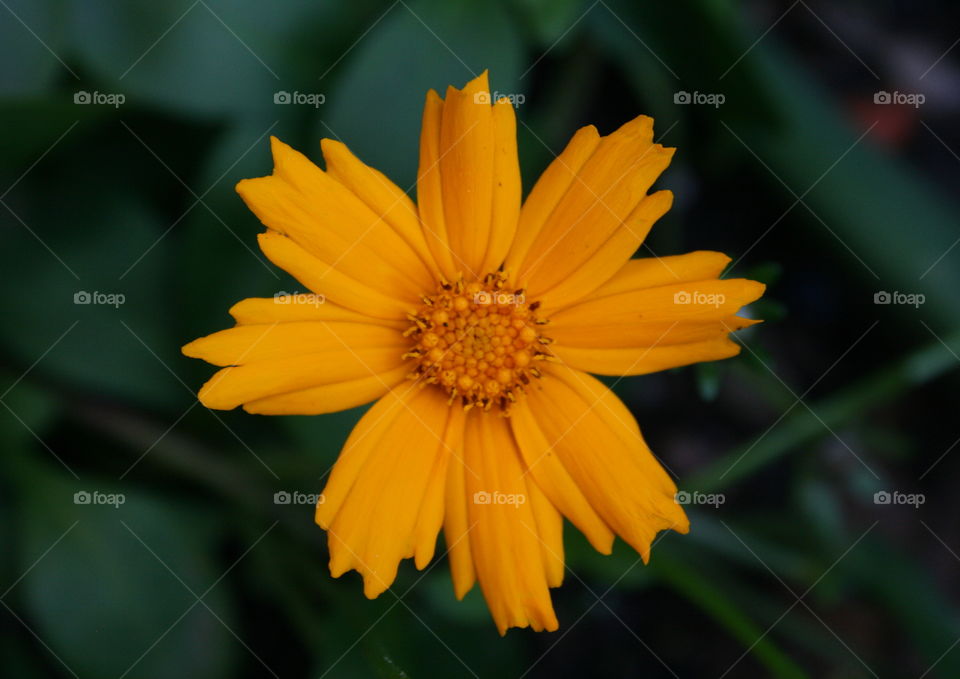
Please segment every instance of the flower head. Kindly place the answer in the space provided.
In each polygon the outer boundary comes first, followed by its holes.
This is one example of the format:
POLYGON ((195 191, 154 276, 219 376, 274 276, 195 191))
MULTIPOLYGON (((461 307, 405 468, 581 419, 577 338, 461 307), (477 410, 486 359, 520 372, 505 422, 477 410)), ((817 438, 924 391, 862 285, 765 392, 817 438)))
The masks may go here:
POLYGON ((653 120, 640 116, 604 138, 591 126, 581 128, 546 170, 522 204, 514 108, 506 97, 491 104, 486 72, 463 87, 426 95, 421 140, 416 203, 380 172, 365 165, 338 141, 321 141, 326 171, 273 138, 274 174, 239 182, 237 191, 268 229, 258 239, 265 255, 315 294, 243 300, 230 309, 237 326, 189 343, 183 353, 223 366, 198 394, 206 407, 264 414, 321 414, 375 402, 352 431, 330 475, 315 520, 327 532, 334 577, 354 568, 363 576, 365 594, 373 599, 394 582, 400 560, 411 557, 422 570, 434 556, 438 533, 443 530, 455 592, 461 598, 478 581, 500 633, 513 626, 554 631, 558 626, 548 591, 564 579, 563 519, 570 521, 603 554, 618 535, 647 561, 655 534, 666 529, 687 533, 689 522, 675 498, 676 486, 649 450, 631 413, 607 387, 590 375, 637 375, 737 355, 739 347, 728 334, 753 322, 735 313, 762 295, 764 286, 750 280, 717 278, 730 259, 719 253, 702 251, 678 256, 631 259, 654 223, 672 204, 670 191, 648 192, 674 153, 653 141, 653 120))

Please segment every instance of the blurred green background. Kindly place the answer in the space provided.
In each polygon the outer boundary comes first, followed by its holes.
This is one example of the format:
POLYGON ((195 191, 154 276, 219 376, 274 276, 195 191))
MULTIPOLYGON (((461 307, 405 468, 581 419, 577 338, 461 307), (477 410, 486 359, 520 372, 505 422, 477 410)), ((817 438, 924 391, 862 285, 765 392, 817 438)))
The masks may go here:
POLYGON ((956 196, 960 142, 960 9, 954 3, 774 2, 575 0, 335 2, 4 0, 0 4, 0 266, 0 438, 3 448, 0 499, 0 657, 10 677, 426 677, 431 676, 860 677, 960 677, 960 504, 957 493, 960 248, 956 196), (568 526, 566 584, 553 594, 562 629, 550 635, 515 629, 500 640, 477 590, 456 603, 444 560, 422 575, 406 561, 392 590, 370 603, 355 572, 333 581, 328 575, 325 534, 313 525, 311 506, 274 503, 275 492, 316 493, 360 410, 322 417, 265 418, 199 407, 194 393, 214 369, 180 355, 182 343, 230 325, 226 310, 237 299, 299 289, 255 250, 260 225, 232 190, 238 179, 270 173, 268 135, 274 134, 319 161, 319 138, 336 137, 413 194, 421 107, 426 89, 462 84, 487 67, 494 91, 518 96, 519 142, 526 190, 579 126, 595 122, 604 134, 642 112, 655 116, 658 138, 679 151, 659 185, 677 196, 641 256, 713 248, 733 255, 732 273, 765 281, 769 292, 750 312, 768 321, 742 334, 744 353, 734 360, 615 382, 653 447, 688 493, 721 494, 721 503, 690 505, 691 534, 664 534, 646 567, 620 542, 611 558, 598 555, 568 526), (308 103, 274 103, 281 92, 315 95, 308 103))

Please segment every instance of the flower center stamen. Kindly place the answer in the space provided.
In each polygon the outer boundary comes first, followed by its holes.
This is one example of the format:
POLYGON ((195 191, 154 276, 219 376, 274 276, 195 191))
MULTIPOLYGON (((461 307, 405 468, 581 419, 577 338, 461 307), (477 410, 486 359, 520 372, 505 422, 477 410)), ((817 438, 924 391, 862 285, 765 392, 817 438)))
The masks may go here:
POLYGON ((548 322, 537 315, 538 301, 527 305, 523 290, 508 292, 503 289, 507 277, 501 272, 486 275, 482 282, 465 283, 462 278, 453 283, 441 282, 434 294, 421 296, 423 304, 416 313, 407 315, 412 324, 404 334, 412 339, 414 346, 404 357, 416 361, 416 367, 407 377, 429 384, 436 384, 447 392, 451 405, 459 396, 465 409, 479 406, 485 411, 497 404, 502 415, 508 415, 510 406, 531 382, 531 378, 539 378, 541 373, 534 363, 553 357, 545 350, 552 340, 540 333, 540 328, 548 322))

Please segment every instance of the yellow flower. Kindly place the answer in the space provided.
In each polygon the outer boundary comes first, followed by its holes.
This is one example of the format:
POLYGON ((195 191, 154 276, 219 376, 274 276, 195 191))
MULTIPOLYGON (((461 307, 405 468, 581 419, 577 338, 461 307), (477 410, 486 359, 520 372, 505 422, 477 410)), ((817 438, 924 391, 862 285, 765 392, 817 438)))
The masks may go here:
POLYGON ((655 221, 670 208, 671 192, 647 192, 669 163, 674 151, 653 142, 653 120, 642 115, 603 138, 592 125, 579 130, 534 186, 522 207, 514 109, 506 97, 491 105, 486 72, 460 89, 428 93, 423 114, 416 205, 387 177, 359 161, 341 142, 322 140, 325 171, 275 138, 273 175, 239 182, 237 191, 268 230, 258 237, 264 254, 313 293, 245 299, 229 310, 238 325, 187 344, 183 353, 223 367, 198 393, 204 406, 263 414, 321 414, 375 402, 349 436, 316 507, 316 522, 327 531, 333 577, 355 568, 363 577, 366 597, 375 598, 394 582, 400 560, 412 557, 420 570, 432 560, 440 528, 444 533, 455 593, 460 599, 478 582, 501 635, 510 627, 558 628, 548 588, 560 586, 564 573, 562 526, 565 517, 601 552, 609 555, 616 534, 648 561, 651 542, 662 529, 688 532, 689 522, 675 498, 676 486, 650 452, 630 411, 592 375, 636 375, 736 355, 740 348, 727 335, 754 322, 734 314, 761 295, 765 286, 753 281, 717 279, 730 258, 707 250, 661 258, 631 259, 655 221))

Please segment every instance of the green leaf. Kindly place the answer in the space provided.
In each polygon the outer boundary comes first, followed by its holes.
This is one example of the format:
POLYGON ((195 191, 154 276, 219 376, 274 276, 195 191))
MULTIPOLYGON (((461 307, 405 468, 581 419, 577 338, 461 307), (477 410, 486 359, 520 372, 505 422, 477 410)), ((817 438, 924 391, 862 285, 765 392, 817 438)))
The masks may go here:
MULTIPOLYGON (((753 152, 769 166, 770 187, 785 192, 785 199, 793 202, 793 194, 802 195, 814 214, 807 221, 809 232, 835 249, 854 273, 874 291, 925 293, 924 317, 956 327, 956 300, 941 291, 960 288, 960 269, 941 257, 956 239, 956 205, 942 197, 913 171, 876 148, 865 135, 869 126, 853 130, 835 114, 835 105, 804 70, 768 42, 758 47, 749 58, 762 63, 765 82, 761 89, 775 97, 783 124, 773 128, 741 126, 733 129, 750 149, 742 152, 753 164, 753 152)), ((899 314, 916 316, 916 310, 908 305, 876 306, 877 317, 899 314)), ((872 293, 864 295, 864 304, 872 303, 872 293)))
MULTIPOLYGON (((66 56, 65 43, 67 37, 64 24, 56 9, 57 3, 47 0, 5 0, 0 23, 0 96, 7 98, 13 96, 34 96, 47 92, 59 76, 73 80, 69 64, 65 66, 59 61, 66 56)), ((12 142, 16 135, 11 135, 6 138, 12 142)))
MULTIPOLYGON (((230 633, 186 588, 200 595, 221 575, 210 554, 216 540, 212 525, 197 514, 196 509, 182 508, 130 488, 86 478, 81 482, 68 482, 38 469, 30 488, 21 490, 18 518, 20 571, 25 574, 8 599, 62 662, 79 676, 119 676, 130 669, 130 676, 162 679, 188 676, 229 677, 238 645, 230 633), (100 493, 99 498, 114 498, 115 504, 75 504, 83 499, 75 493, 100 493)), ((225 583, 221 583, 203 599, 227 625, 234 626, 225 583)))
MULTIPOLYGON (((948 652, 960 634, 958 609, 938 586, 925 567, 916 561, 914 555, 885 544, 871 536, 848 555, 847 571, 855 573, 858 584, 870 593, 898 624, 922 655, 926 666, 937 663, 933 674, 940 677, 960 677, 960 655, 948 652)), ((933 534, 926 533, 933 550, 943 549, 942 558, 949 568, 957 566, 954 557, 939 544, 933 534)))
POLYGON ((206 117, 227 117, 252 111, 274 110, 274 92, 288 88, 292 79, 302 78, 302 67, 288 48, 291 41, 308 21, 320 17, 320 7, 305 3, 278 5, 264 13, 262 4, 249 0, 243 2, 153 3, 142 0, 117 4, 104 0, 85 0, 74 4, 71 23, 73 47, 93 77, 85 89, 124 93, 128 104, 136 103, 206 117))
POLYGON ((721 382, 723 366, 718 362, 699 363, 696 367, 696 378, 698 391, 702 399, 709 402, 715 400, 719 390, 721 382))
POLYGON ((5 248, 0 256, 5 272, 20 283, 0 289, 0 299, 18 321, 0 328, 0 343, 26 367, 50 350, 35 368, 37 375, 56 375, 58 380, 108 393, 121 394, 134 401, 171 404, 183 401, 184 389, 163 365, 180 353, 165 324, 163 310, 169 303, 160 268, 165 242, 154 244, 165 226, 140 200, 122 193, 110 196, 86 190, 82 181, 76 186, 59 189, 59 200, 14 207, 24 221, 50 247, 51 253, 24 228, 14 225, 18 247, 5 248), (63 222, 61 201, 71 203, 71 221, 63 222), (122 278, 117 278, 147 250, 151 251, 122 278))
POLYGON ((420 126, 424 96, 429 88, 436 89, 442 96, 448 85, 460 87, 485 69, 489 69, 491 90, 506 94, 520 93, 518 79, 521 73, 521 42, 514 25, 498 3, 451 3, 440 0, 421 0, 395 5, 321 83, 325 88, 336 77, 338 86, 329 95, 324 110, 324 121, 317 127, 316 138, 330 137, 342 140, 365 162, 383 172, 405 190, 414 184, 417 169, 420 126))
POLYGON ((866 412, 913 388, 949 371, 956 370, 958 365, 954 353, 960 349, 960 334, 954 333, 942 338, 947 346, 937 341, 901 359, 892 366, 886 367, 809 406, 819 417, 814 417, 806 407, 797 407, 759 441, 755 439, 726 455, 691 479, 688 486, 708 492, 727 486, 752 475, 759 469, 812 441, 829 434, 827 427, 834 430, 866 412))
POLYGON ((651 561, 651 565, 662 579, 681 594, 701 608, 733 636, 741 641, 754 657, 775 677, 799 678, 809 676, 773 643, 771 639, 763 634, 763 630, 740 610, 736 602, 728 598, 715 583, 714 577, 703 574, 687 560, 672 559, 661 551, 656 559, 651 561))
POLYGON ((564 44, 564 40, 570 36, 571 28, 575 26, 582 14, 590 8, 590 4, 582 0, 518 0, 515 4, 518 11, 524 15, 533 29, 536 44, 543 49, 569 49, 571 41, 564 44))

